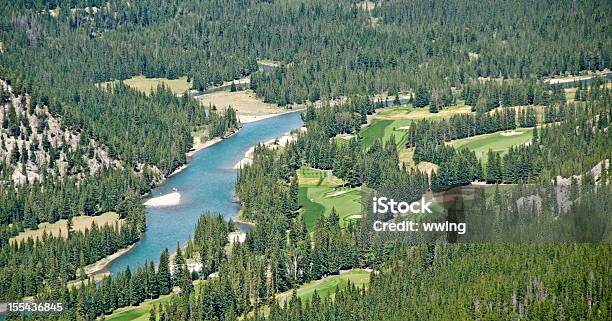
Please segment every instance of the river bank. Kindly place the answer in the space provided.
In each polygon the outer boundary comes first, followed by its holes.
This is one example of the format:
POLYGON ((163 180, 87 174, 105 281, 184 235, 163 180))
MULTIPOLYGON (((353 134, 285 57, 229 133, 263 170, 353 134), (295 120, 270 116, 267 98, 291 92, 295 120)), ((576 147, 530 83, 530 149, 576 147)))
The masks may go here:
POLYGON ((132 244, 126 248, 121 249, 115 253, 102 259, 91 264, 85 267, 84 270, 85 274, 89 277, 95 276, 97 274, 103 274, 107 273, 106 269, 110 263, 127 253, 135 247, 138 242, 132 244))
MULTIPOLYGON (((274 138, 264 142, 262 144, 268 148, 277 148, 284 147, 288 144, 295 141, 297 138, 297 133, 293 132, 288 132, 283 135, 279 137, 274 138)), ((243 157, 240 161, 235 164, 233 168, 237 170, 247 165, 251 164, 253 159, 255 146, 253 146, 246 151, 243 157)), ((306 127, 301 127, 298 131, 303 133, 307 130, 306 127)))
MULTIPOLYGON (((256 223, 245 219, 242 216, 243 211, 241 208, 231 219, 233 222, 241 224, 252 227, 256 226, 256 223)), ((237 202, 238 204, 240 203, 238 202, 237 202)))
MULTIPOLYGON (((194 154, 202 150, 212 146, 222 141, 231 137, 237 133, 242 127, 241 126, 223 137, 216 137, 201 143, 200 142, 194 143, 193 147, 186 153, 187 158, 191 158, 194 154)), ((299 108, 292 110, 285 110, 278 113, 265 114, 261 115, 244 115, 242 116, 238 115, 241 124, 245 124, 260 121, 274 117, 277 117, 289 113, 300 112, 304 110, 304 108, 299 108)), ((189 166, 189 163, 185 163, 173 171, 167 178, 169 178, 181 172, 189 166)), ((253 152, 251 151, 254 149, 254 145, 249 151, 253 152)), ((160 181, 163 183, 166 179, 160 181)), ((245 153, 245 158, 248 158, 246 154, 245 153)), ((285 136, 289 134, 288 132, 285 136)))
MULTIPOLYGON (((285 110, 281 110, 280 112, 257 115, 240 115, 240 113, 237 114, 239 120, 241 124, 246 124, 264 120, 267 119, 280 116, 289 113, 299 112, 304 110, 304 108, 297 108, 299 109, 285 110)), ((200 142, 194 143, 193 147, 186 153, 186 157, 190 158, 196 153, 204 149, 212 146, 220 142, 233 136, 240 130, 242 126, 223 137, 216 137, 201 143, 200 142)), ((168 178, 173 176, 177 174, 182 171, 190 165, 187 163, 182 165, 170 174, 168 178)))

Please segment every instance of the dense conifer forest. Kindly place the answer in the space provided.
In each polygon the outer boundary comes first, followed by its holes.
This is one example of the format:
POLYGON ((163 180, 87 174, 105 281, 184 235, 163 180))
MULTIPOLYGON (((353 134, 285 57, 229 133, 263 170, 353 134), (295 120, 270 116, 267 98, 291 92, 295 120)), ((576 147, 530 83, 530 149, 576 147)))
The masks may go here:
MULTIPOLYGON (((612 152, 609 125, 612 119, 610 82, 598 80, 578 85, 571 100, 561 86, 545 81, 548 77, 597 73, 612 68, 612 3, 592 0, 530 1, 409 0, 360 2, 355 0, 199 0, 177 1, 145 0, 13 0, 0 2, 0 301, 30 299, 66 302, 65 312, 32 319, 93 320, 107 316, 115 310, 162 297, 169 299, 153 305, 149 320, 487 320, 510 319, 609 320, 611 316, 609 211, 611 207, 609 162, 612 152), (235 191, 241 206, 240 219, 253 223, 243 242, 228 242, 228 234, 237 228, 219 214, 203 213, 186 248, 165 249, 158 260, 97 280, 87 279, 83 268, 139 241, 147 227, 141 197, 185 163, 196 131, 204 131, 207 138, 226 137, 241 127, 236 109, 201 105, 193 95, 242 77, 250 77, 250 87, 262 101, 289 108, 305 107, 301 114, 306 129, 294 133, 295 139, 280 149, 256 145, 251 164, 238 169, 235 191), (364 213, 371 194, 413 202, 429 194, 480 183, 480 212, 493 215, 471 217, 497 233, 488 243, 451 244, 442 237, 421 245, 364 233, 365 219, 342 224, 337 209, 318 217, 311 230, 307 225, 299 199, 299 169, 306 167, 325 172, 347 188, 364 191, 364 213), (401 104, 400 94, 411 108, 437 115, 462 103, 469 112, 411 121, 405 139, 379 138, 365 146, 362 134, 376 113, 401 104), (372 271, 367 289, 350 286, 322 299, 317 292, 304 302, 296 294, 277 299, 278 294, 356 267, 372 271), (491 150, 485 156, 451 145, 457 140, 520 128, 531 130, 532 138, 526 143, 510 147, 504 154, 491 150), (145 94, 119 81, 142 75, 149 78, 187 78, 191 91, 178 95, 164 85, 145 94), (68 234, 15 241, 18 234, 66 219, 68 234), (116 212, 120 220, 114 224, 73 230, 73 218, 116 212), (539 227, 559 233, 540 245, 539 227), (435 171, 420 170, 418 163, 431 163, 435 171), (200 263, 200 271, 189 271, 191 262, 200 263), (274 61, 273 67, 260 68, 261 61, 274 61), (410 162, 400 156, 410 149, 410 162)), ((242 90, 232 82, 230 92, 242 90)))

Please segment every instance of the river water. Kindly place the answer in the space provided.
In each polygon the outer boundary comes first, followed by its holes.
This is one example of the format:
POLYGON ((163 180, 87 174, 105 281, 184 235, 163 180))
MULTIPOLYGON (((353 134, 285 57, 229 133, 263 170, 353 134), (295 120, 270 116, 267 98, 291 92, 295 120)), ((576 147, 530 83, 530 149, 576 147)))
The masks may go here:
POLYGON ((243 158, 246 151, 258 143, 278 137, 294 129, 301 127, 302 123, 299 112, 294 112, 246 124, 233 136, 194 154, 187 168, 166 180, 164 184, 154 189, 151 194, 151 198, 170 193, 175 189, 181 194, 180 205, 164 207, 150 207, 146 209, 147 229, 143 238, 132 250, 115 260, 107 268, 112 273, 123 271, 128 265, 132 270, 138 265, 151 260, 157 262, 164 248, 168 248, 172 254, 176 248, 177 242, 184 245, 190 237, 201 214, 207 210, 216 213, 221 213, 227 219, 235 216, 239 209, 238 205, 235 201, 234 189, 236 177, 236 172, 233 168, 235 164, 243 158))

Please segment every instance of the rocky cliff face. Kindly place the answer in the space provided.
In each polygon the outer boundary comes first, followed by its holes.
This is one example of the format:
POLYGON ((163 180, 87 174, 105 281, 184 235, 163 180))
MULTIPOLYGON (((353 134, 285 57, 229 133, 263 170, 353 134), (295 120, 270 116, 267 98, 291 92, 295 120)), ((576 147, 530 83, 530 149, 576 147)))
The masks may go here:
POLYGON ((72 176, 78 179, 95 173, 105 167, 121 167, 121 160, 110 158, 105 147, 89 137, 86 132, 67 128, 60 117, 51 114, 45 101, 27 94, 16 94, 5 80, 0 80, 0 180, 12 180, 19 185, 49 177, 61 178, 67 176, 72 176))

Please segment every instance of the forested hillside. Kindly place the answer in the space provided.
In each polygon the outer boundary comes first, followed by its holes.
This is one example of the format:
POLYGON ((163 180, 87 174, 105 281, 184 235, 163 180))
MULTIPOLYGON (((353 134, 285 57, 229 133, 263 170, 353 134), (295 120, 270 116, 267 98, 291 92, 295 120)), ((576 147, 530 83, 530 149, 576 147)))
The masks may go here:
POLYGON ((110 157, 104 147, 87 137, 87 133, 69 130, 56 115, 51 114, 44 101, 38 101, 39 97, 33 97, 26 94, 18 95, 12 92, 12 88, 5 82, 1 80, 2 90, 2 105, 0 111, 0 117, 2 121, 0 158, 1 162, 0 171, 5 179, 11 180, 17 184, 24 184, 37 180, 41 181, 59 179, 70 176, 77 178, 87 177, 107 168, 116 168, 120 166, 120 162, 110 157))
MULTIPOLYGON (((152 183, 161 179, 162 173, 154 166, 149 167, 143 162, 136 163, 133 168, 126 168, 129 164, 117 158, 107 146, 101 144, 90 136, 91 132, 67 127, 62 118, 50 108, 48 98, 14 90, 7 81, 2 81, 0 116, 2 120, 0 154, 0 194, 2 198, 0 202, 0 245, 6 245, 9 239, 25 229, 36 229, 41 222, 53 223, 61 219, 69 219, 81 215, 96 215, 109 211, 118 211, 123 219, 129 216, 126 206, 136 206, 134 197, 147 191, 152 183)), ((144 213, 140 213, 133 218, 138 221, 133 227, 140 231, 144 230, 144 213)), ((131 242, 138 239, 138 232, 131 242)))
POLYGON ((612 10, 608 3, 592 1, 533 2, 525 1, 504 3, 463 1, 449 2, 410 1, 380 2, 369 12, 348 1, 273 1, 197 1, 177 2, 139 1, 133 4, 117 0, 107 2, 85 1, 17 1, 2 5, 3 68, 15 88, 49 98, 51 111, 61 114, 67 127, 83 130, 109 148, 109 154, 125 160, 131 165, 143 162, 156 166, 167 174, 183 162, 190 143, 189 132, 205 122, 205 113, 189 100, 172 99, 162 92, 146 97, 120 87, 108 92, 94 88, 96 83, 140 75, 173 79, 185 75, 200 89, 252 73, 251 86, 264 100, 283 104, 354 94, 426 90, 446 93, 451 86, 461 86, 478 77, 529 78, 607 68, 610 63, 610 39, 605 18, 612 10), (281 66, 269 72, 257 72, 257 58, 281 61, 281 66))
POLYGON ((272 306, 269 317, 255 317, 248 320, 382 320, 381 316, 393 320, 425 319, 430 320, 493 320, 508 319, 547 320, 566 319, 607 320, 610 316, 609 275, 609 267, 610 246, 588 244, 536 245, 498 244, 432 244, 397 250, 387 269, 372 277, 368 290, 354 287, 336 294, 335 300, 322 300, 318 297, 313 297, 312 301, 304 302, 297 300, 282 310, 276 305, 272 306))
POLYGON ((610 82, 598 79, 570 90, 542 80, 551 77, 605 75, 612 66, 612 2, 595 0, 495 1, 449 0, 339 1, 319 0, 13 0, 0 3, 0 302, 28 298, 66 302, 66 311, 39 319, 90 320, 110 315, 114 310, 166 296, 149 314, 151 320, 386 320, 509 319, 610 320, 610 240, 609 231, 611 135, 609 128, 612 118, 610 82), (235 190, 241 206, 241 218, 254 224, 243 242, 228 243, 227 234, 235 226, 207 212, 201 218, 185 252, 179 245, 173 255, 164 250, 157 266, 152 262, 102 279, 68 287, 69 282, 84 275, 84 267, 139 241, 147 227, 141 197, 185 163, 197 132, 210 139, 234 133, 241 125, 235 108, 204 107, 193 95, 229 82, 230 93, 244 89, 231 81, 243 78, 262 101, 289 108, 301 107, 305 128, 283 147, 255 146, 252 163, 238 170, 235 190), (370 196, 377 195, 408 201, 476 183, 480 188, 482 223, 499 237, 512 235, 525 242, 539 239, 541 226, 567 236, 543 240, 568 244, 449 244, 444 237, 414 246, 364 233, 370 196), (296 295, 277 303, 277 294, 355 267, 372 271, 368 290, 350 287, 322 300, 316 292, 308 302, 300 302, 296 295), (341 222, 340 209, 317 207, 299 178, 305 169, 332 183, 335 196, 351 191, 363 198, 361 214, 341 222), (478 152, 455 142, 504 132, 508 137, 529 135, 501 148, 478 152), (179 95, 164 85, 141 92, 121 81, 142 76, 160 81, 180 79, 187 92, 179 95), (16 235, 65 219, 67 234, 16 241, 16 235), (120 223, 74 230, 74 217, 98 215, 115 211, 120 223), (186 260, 199 261, 203 270, 190 274, 186 260), (307 218, 306 202, 318 212, 307 218), (566 191, 554 185, 563 180, 566 191))

